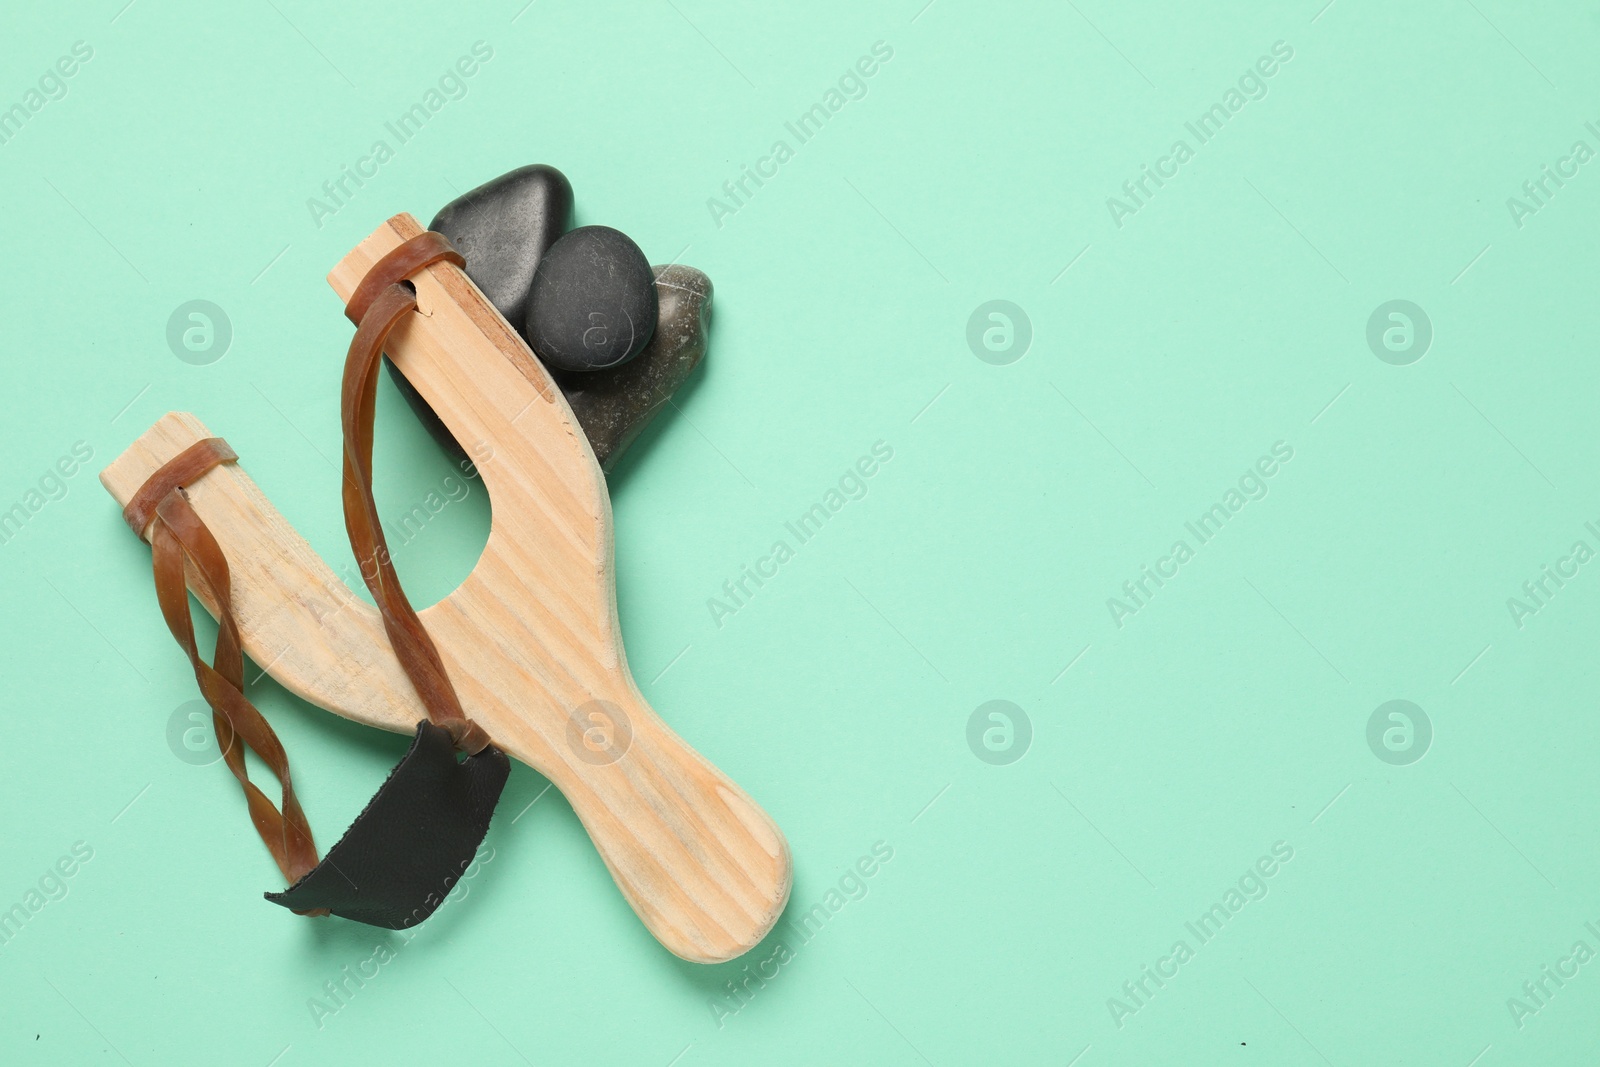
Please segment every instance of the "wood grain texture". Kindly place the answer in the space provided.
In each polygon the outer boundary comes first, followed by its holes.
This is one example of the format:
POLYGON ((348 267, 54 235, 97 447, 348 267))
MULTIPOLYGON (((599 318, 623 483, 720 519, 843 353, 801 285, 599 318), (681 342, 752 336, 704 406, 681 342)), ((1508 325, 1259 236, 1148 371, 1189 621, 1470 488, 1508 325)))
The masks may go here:
MULTIPOLYGON (((775 824, 740 788, 675 735, 644 701, 627 666, 616 609, 610 501, 604 479, 580 428, 552 380, 519 337, 458 268, 441 262, 414 277, 419 309, 396 328, 385 351, 473 455, 492 503, 489 539, 474 570, 454 592, 419 614, 438 647, 465 709, 505 751, 546 775, 571 803, 629 903, 664 946, 687 960, 710 963, 732 959, 760 943, 787 903, 792 877, 789 847, 775 824)), ((244 471, 242 463, 214 469, 188 490, 195 508, 217 537, 233 568, 235 606, 247 653, 296 695, 346 718, 406 734, 425 713, 388 644, 375 609, 350 591, 272 506, 244 471)), ((170 412, 100 475, 105 488, 123 505, 159 465, 210 431, 191 415, 170 412)), ((371 234, 329 274, 341 302, 382 254, 423 230, 413 217, 402 213, 371 234)), ((329 373, 330 404, 338 383, 329 373)))

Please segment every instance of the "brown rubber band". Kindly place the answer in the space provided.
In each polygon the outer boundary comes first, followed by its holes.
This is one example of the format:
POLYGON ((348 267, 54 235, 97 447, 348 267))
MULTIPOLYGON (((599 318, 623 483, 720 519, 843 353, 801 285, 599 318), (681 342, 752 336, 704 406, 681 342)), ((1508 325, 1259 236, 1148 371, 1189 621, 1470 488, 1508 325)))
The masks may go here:
POLYGON ((439 261, 448 261, 459 267, 464 267, 465 260, 444 235, 434 231, 428 231, 404 242, 379 259, 358 284, 346 305, 346 317, 359 327, 379 294, 390 285, 406 279, 420 270, 439 261))
MULTIPOLYGON (((232 604, 229 566, 219 544, 190 503, 184 488, 218 465, 238 460, 224 439, 212 437, 194 443, 152 473, 123 510, 126 523, 142 538, 148 529, 158 601, 169 630, 190 659, 201 693, 211 707, 219 749, 246 796, 250 817, 288 883, 294 886, 320 862, 309 824, 293 790, 286 753, 271 726, 243 693, 243 652, 232 604), (198 590, 217 607, 218 635, 211 665, 200 657, 189 604, 185 561, 198 590), (243 748, 235 740, 241 740, 271 769, 282 787, 281 811, 248 777, 243 748)), ((405 242, 380 259, 356 288, 345 311, 358 326, 347 355, 342 384, 341 407, 345 451, 343 499, 347 531, 363 577, 376 603, 398 660, 412 682, 431 721, 448 732, 456 748, 474 756, 492 743, 487 733, 465 715, 441 657, 400 586, 382 530, 371 485, 376 378, 383 346, 393 328, 417 306, 414 290, 402 282, 417 271, 444 260, 463 267, 464 260, 443 235, 430 231, 405 242)), ((326 908, 300 913, 325 916, 326 908)))
POLYGON ((201 694, 212 709, 214 729, 223 758, 244 792, 251 820, 279 868, 291 885, 318 864, 317 851, 307 819, 294 793, 286 755, 272 727, 243 694, 243 657, 237 623, 232 609, 230 571, 220 547, 191 505, 184 488, 221 463, 235 461, 237 456, 220 437, 198 441, 158 469, 137 492, 123 513, 126 520, 141 535, 149 528, 156 593, 167 626, 191 662, 201 694), (189 602, 185 562, 189 564, 198 591, 218 607, 218 632, 212 665, 204 662, 198 649, 189 602), (278 779, 282 790, 281 811, 248 777, 243 746, 252 749, 278 779))
POLYGON ((347 532, 363 578, 376 603, 397 656, 434 724, 449 731, 457 748, 472 756, 491 743, 487 733, 466 717, 440 655, 402 589, 388 550, 372 490, 372 454, 377 374, 383 347, 392 329, 418 306, 413 288, 401 283, 407 275, 443 259, 460 265, 461 259, 443 235, 429 231, 399 245, 375 264, 355 290, 346 314, 359 322, 344 365, 341 412, 345 445, 343 495, 347 532))
POLYGON ((235 462, 238 457, 222 438, 212 437, 194 443, 154 472, 134 495, 124 510, 125 521, 141 539, 155 515, 158 505, 174 488, 190 484, 213 467, 225 462, 235 462))

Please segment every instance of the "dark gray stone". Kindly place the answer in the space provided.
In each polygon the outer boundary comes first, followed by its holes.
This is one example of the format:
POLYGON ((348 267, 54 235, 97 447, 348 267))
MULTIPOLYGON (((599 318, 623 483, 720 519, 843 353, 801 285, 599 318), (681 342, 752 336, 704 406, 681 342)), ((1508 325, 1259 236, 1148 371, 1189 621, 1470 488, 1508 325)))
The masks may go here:
POLYGON ((566 371, 597 371, 620 367, 642 351, 652 336, 657 318, 657 295, 651 267, 638 246, 622 232, 606 226, 586 226, 572 230, 556 240, 540 260, 528 299, 525 335, 533 351, 552 369, 566 371))
POLYGON ((702 360, 707 346, 713 288, 706 274, 682 264, 653 268, 658 310, 653 336, 640 354, 623 366, 596 372, 553 372, 556 379, 584 431, 604 471, 609 473, 629 446, 702 360))
MULTIPOLYGON (((527 300, 538 261, 572 223, 573 191, 566 177, 554 167, 537 164, 521 167, 487 182, 446 205, 434 218, 429 229, 445 234, 466 259, 466 273, 507 321, 521 333, 525 328, 527 300)), ((395 386, 433 437, 457 462, 467 456, 427 403, 386 356, 383 361, 395 386)))
POLYGON ((538 263, 550 248, 571 226, 574 194, 566 176, 551 166, 536 164, 519 168, 485 183, 445 206, 434 218, 429 228, 446 235, 466 259, 466 273, 496 308, 515 328, 523 329, 528 297, 538 263))

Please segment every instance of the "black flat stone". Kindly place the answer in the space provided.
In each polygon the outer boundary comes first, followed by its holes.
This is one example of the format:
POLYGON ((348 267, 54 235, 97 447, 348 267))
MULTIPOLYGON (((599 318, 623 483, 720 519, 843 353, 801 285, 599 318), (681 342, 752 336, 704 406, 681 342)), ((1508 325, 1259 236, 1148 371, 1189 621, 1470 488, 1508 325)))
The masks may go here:
MULTIPOLYGON (((548 249, 572 225, 573 193, 569 180, 555 167, 536 163, 513 170, 479 186, 446 205, 436 215, 428 228, 444 234, 466 259, 466 273, 507 321, 520 333, 525 329, 527 299, 538 263, 548 249)), ((385 355, 383 361, 394 384, 431 435, 457 461, 467 458, 464 450, 417 391, 385 355)))
MULTIPOLYGON (((528 295, 539 260, 573 222, 573 187, 562 172, 538 162, 496 177, 442 207, 427 228, 442 233, 467 260, 467 275, 519 334, 528 316, 528 295)), ((468 458, 466 451, 386 355, 384 362, 391 380, 432 437, 457 461, 468 458)))
POLYGON ((596 371, 621 366, 641 352, 652 336, 657 318, 657 296, 652 269, 638 246, 622 232, 606 226, 586 226, 572 230, 555 241, 538 263, 528 301, 525 333, 531 348, 550 368, 566 371, 596 371))
POLYGON ((573 191, 566 177, 554 167, 537 164, 519 168, 485 183, 445 206, 434 218, 429 228, 447 236, 466 260, 466 273, 496 308, 514 326, 521 329, 525 321, 528 296, 538 264, 548 250, 572 224, 573 191))

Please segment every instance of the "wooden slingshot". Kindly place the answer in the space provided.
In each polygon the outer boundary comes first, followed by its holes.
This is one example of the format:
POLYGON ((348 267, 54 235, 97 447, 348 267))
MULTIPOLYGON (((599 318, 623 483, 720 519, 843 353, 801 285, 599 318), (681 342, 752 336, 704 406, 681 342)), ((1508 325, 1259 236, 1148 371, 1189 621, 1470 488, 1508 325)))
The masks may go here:
MULTIPOLYGON (((738 956, 761 942, 787 903, 793 874, 788 846, 777 826, 739 787, 673 733, 642 698, 626 663, 616 608, 611 509, 605 481, 582 429, 546 370, 460 268, 440 261, 413 275, 418 309, 392 331, 386 352, 459 440, 488 446, 478 469, 493 502, 489 538, 473 571, 451 595, 419 613, 459 691, 462 706, 501 749, 547 776, 570 802, 629 904, 663 946, 687 960, 712 964, 738 956)), ((233 606, 245 652, 295 695, 348 719, 408 735, 426 714, 371 605, 354 595, 274 507, 238 464, 215 467, 187 487, 190 501, 233 565, 233 606)), ((105 488, 123 506, 161 465, 211 433, 195 416, 174 411, 161 418, 100 474, 105 488)), ((327 279, 343 301, 382 256, 424 230, 410 214, 399 214, 368 236, 333 269, 327 279)), ((190 577, 190 587, 215 616, 218 609, 190 577)))

